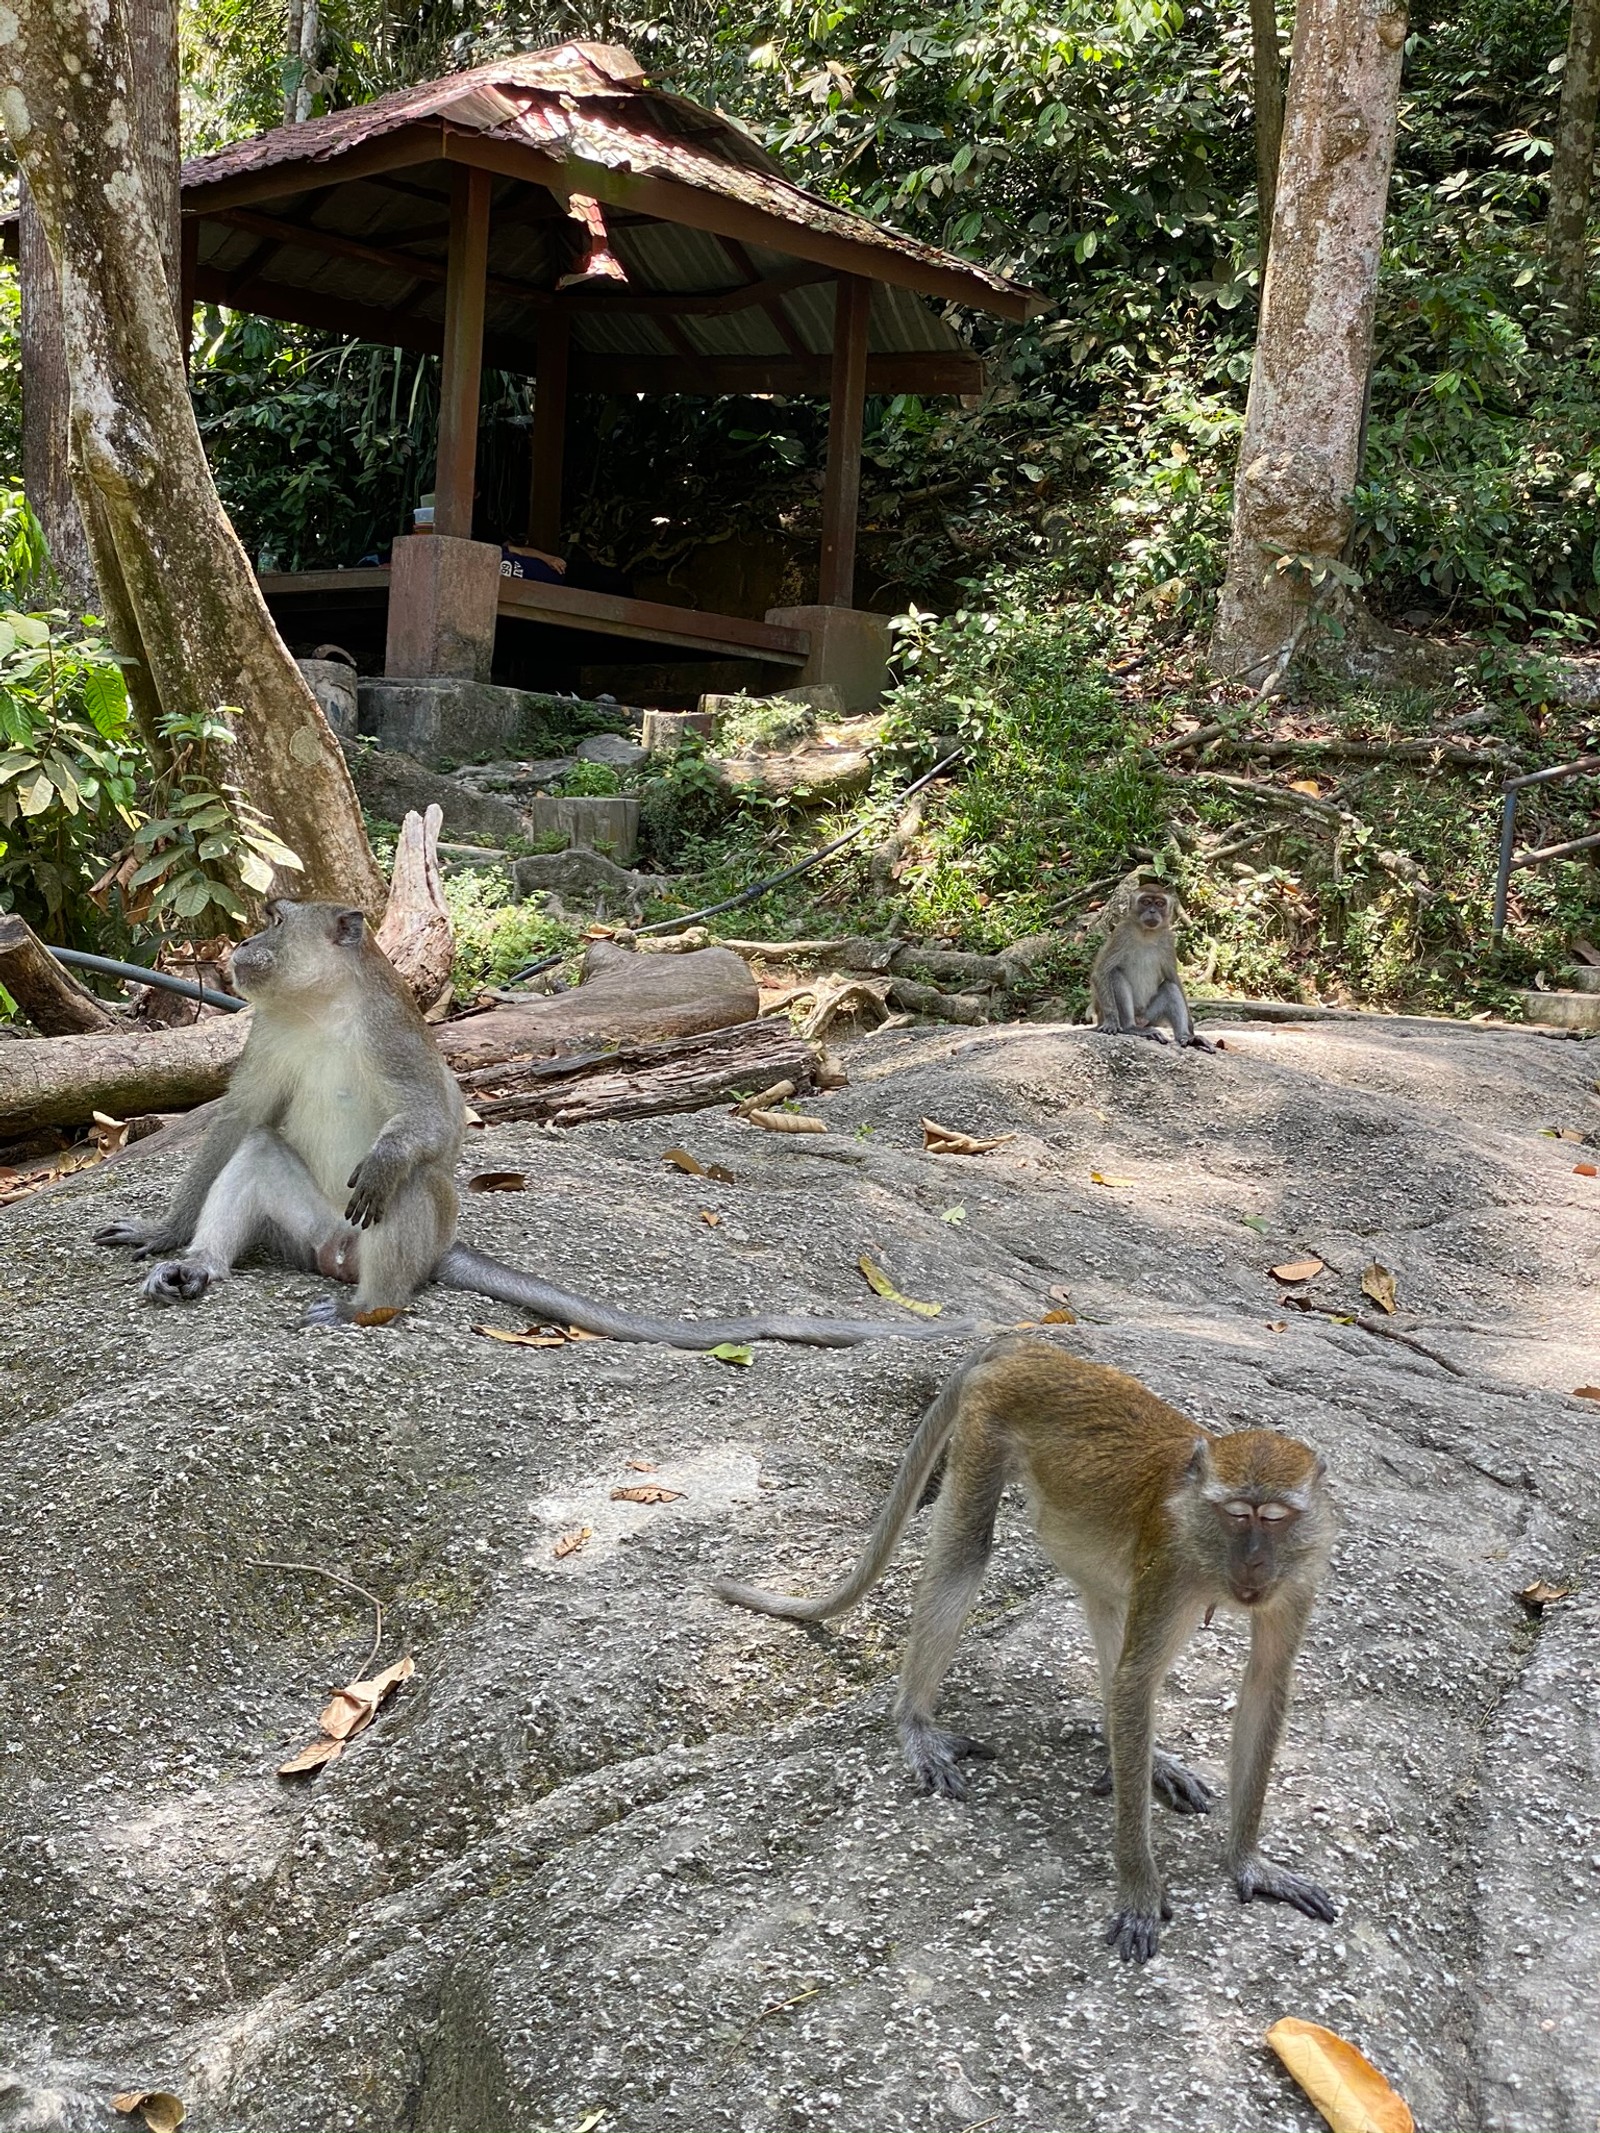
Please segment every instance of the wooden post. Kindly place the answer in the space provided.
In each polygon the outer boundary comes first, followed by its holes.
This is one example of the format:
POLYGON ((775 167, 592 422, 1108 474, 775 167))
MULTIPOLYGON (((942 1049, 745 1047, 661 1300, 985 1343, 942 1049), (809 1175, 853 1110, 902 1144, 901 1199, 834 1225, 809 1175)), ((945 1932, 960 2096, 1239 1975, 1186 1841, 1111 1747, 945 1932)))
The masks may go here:
POLYGON ((535 407, 532 431, 528 531, 528 545, 558 554, 562 520, 562 495, 570 340, 570 316, 560 308, 540 314, 537 326, 535 407))
POLYGON ((822 540, 818 598, 821 606, 853 607, 864 407, 872 283, 864 277, 843 275, 837 280, 830 391, 830 417, 822 512, 822 540))
POLYGON ((484 170, 453 169, 435 492, 435 533, 470 540, 472 536, 478 413, 480 394, 492 175, 484 170))
POLYGON ((192 355, 193 325, 193 312, 195 304, 195 282, 198 259, 199 221, 194 215, 182 219, 180 237, 180 271, 177 298, 177 318, 179 339, 186 371, 190 367, 192 355))

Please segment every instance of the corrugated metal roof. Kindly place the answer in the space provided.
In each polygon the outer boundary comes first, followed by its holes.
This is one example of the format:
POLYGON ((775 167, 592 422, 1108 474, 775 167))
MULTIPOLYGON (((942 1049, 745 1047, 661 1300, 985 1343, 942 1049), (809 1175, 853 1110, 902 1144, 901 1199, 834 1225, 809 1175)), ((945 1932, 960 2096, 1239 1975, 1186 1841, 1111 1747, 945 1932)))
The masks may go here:
MULTIPOLYGON (((870 344, 873 354, 958 351, 960 337, 921 297, 880 277, 898 261, 938 270, 934 287, 958 276, 960 299, 978 308, 1038 309, 1044 300, 986 269, 871 222, 791 182, 763 147, 725 115, 651 89, 633 56, 614 47, 575 43, 497 61, 194 158, 183 168, 184 209, 200 219, 199 261, 208 291, 230 288, 242 308, 268 309, 273 286, 307 292, 331 308, 343 304, 431 325, 442 320, 452 167, 442 159, 452 130, 534 150, 549 163, 574 165, 574 191, 582 190, 583 167, 707 192, 852 249, 851 269, 874 279, 870 344), (398 172, 339 174, 340 159, 403 128, 420 128, 417 162, 398 172), (275 173, 283 179, 239 207, 240 181, 275 173)), ((737 244, 684 223, 614 207, 606 211, 611 249, 627 273, 626 285, 594 285, 562 298, 578 346, 599 354, 825 355, 832 344, 833 269, 806 266, 774 242, 737 244), (683 308, 649 306, 654 294, 684 296, 683 308)), ((557 193, 508 174, 496 177, 486 331, 525 339, 551 304, 556 280, 573 269, 573 225, 557 193)))

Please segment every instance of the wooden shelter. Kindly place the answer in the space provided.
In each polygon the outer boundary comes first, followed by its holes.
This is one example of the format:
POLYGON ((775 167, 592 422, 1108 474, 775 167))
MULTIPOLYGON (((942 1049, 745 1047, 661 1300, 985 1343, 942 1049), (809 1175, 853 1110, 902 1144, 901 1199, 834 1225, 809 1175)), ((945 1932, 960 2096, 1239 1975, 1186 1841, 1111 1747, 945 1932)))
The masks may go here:
POLYGON ((388 595, 388 673, 488 677, 497 614, 652 643, 666 650, 757 659, 812 679, 849 658, 864 397, 869 393, 969 393, 981 389, 983 367, 935 305, 965 307, 1021 321, 1044 306, 1037 294, 955 256, 880 227, 797 186, 748 134, 720 113, 652 88, 629 52, 578 42, 503 60, 227 147, 186 164, 182 179, 185 284, 194 298, 442 357, 434 532, 396 540, 391 569, 265 577, 264 589, 279 612, 338 590, 388 595), (536 378, 528 536, 534 547, 557 549, 569 392, 819 394, 831 400, 820 571, 815 608, 729 617, 504 576, 497 544, 472 539, 481 368, 487 364, 536 378))

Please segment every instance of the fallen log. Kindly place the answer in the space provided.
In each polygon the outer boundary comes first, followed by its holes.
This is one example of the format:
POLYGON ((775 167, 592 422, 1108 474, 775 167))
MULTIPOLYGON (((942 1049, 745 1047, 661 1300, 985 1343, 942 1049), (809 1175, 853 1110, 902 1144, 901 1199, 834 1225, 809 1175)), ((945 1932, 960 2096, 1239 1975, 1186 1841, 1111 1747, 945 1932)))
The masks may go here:
POLYGON ((970 994, 947 994, 934 987, 917 983, 902 977, 894 977, 889 985, 888 1004, 904 1012, 964 1025, 978 1025, 988 1022, 992 1016, 989 1000, 970 994))
POLYGON ((548 1056, 599 1042, 664 1040, 732 1026, 757 1017, 759 992, 744 963, 722 948, 706 948, 679 956, 641 956, 609 942, 596 942, 586 956, 583 983, 568 993, 497 1008, 444 1025, 437 1032, 446 1061, 460 1074, 513 1057, 548 1056))
POLYGON ((220 1094, 244 1043, 251 1017, 243 1012, 161 1032, 116 1031, 13 1042, 0 1049, 0 1138, 11 1138, 44 1126, 82 1124, 97 1110, 121 1119, 140 1113, 184 1110, 220 1094))
POLYGON ((35 1029, 44 1037, 116 1032, 124 1026, 115 1013, 68 974, 18 914, 0 914, 0 982, 35 1029))
POLYGON ((564 1127, 700 1109, 785 1079, 798 1090, 815 1086, 814 1052, 783 1020, 754 1020, 747 1023, 661 1043, 627 1045, 607 1053, 588 1053, 472 1073, 462 1078, 476 1112, 485 1124, 533 1119, 564 1127), (492 1087, 504 1093, 479 1094, 492 1087))

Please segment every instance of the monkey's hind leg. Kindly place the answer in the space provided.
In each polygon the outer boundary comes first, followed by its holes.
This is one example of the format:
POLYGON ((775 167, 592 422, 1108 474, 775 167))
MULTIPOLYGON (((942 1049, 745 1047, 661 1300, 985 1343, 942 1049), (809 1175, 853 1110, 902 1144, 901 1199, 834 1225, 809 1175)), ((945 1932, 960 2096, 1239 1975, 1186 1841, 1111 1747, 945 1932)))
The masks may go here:
POLYGON ((1181 985, 1176 979, 1169 979, 1157 991, 1145 1012, 1146 1024, 1165 1022, 1171 1027, 1176 1043, 1181 1047, 1193 1048, 1207 1053, 1216 1053, 1217 1045, 1196 1034, 1181 985))
POLYGON ((152 1302, 163 1305, 196 1300, 211 1285, 228 1277, 235 1262, 254 1247, 269 1246, 273 1257, 291 1265, 314 1266, 319 1251, 344 1227, 339 1215, 321 1192, 300 1158, 275 1134, 259 1128, 247 1134, 211 1184, 183 1257, 159 1262, 145 1278, 142 1291, 152 1302))
POLYGON ((354 1298, 320 1297, 307 1306, 304 1324, 328 1326, 353 1323, 382 1323, 406 1308, 429 1280, 450 1241, 455 1217, 454 1192, 441 1193, 432 1177, 417 1174, 394 1190, 375 1226, 354 1233, 337 1269, 325 1263, 322 1271, 339 1273, 347 1281, 353 1268, 356 1284, 354 1298))
POLYGON ((939 1727, 932 1721, 937 1697, 983 1577, 992 1548, 994 1523, 1006 1476, 999 1448, 974 1433, 961 1432, 952 1446, 944 1484, 936 1506, 923 1574, 918 1587, 896 1701, 897 1726, 905 1759, 925 1790, 956 1800, 968 1797, 968 1781, 957 1765, 966 1758, 992 1759, 993 1751, 974 1739, 939 1727))

